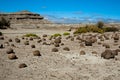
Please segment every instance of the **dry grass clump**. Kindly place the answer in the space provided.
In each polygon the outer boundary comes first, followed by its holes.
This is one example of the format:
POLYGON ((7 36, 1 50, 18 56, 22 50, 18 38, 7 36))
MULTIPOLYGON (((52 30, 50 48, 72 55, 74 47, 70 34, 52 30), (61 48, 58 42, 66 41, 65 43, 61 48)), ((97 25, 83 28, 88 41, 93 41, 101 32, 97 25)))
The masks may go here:
POLYGON ((33 55, 36 56, 41 56, 40 51, 39 50, 35 50, 34 52, 33 50, 33 55))
POLYGON ((6 51, 7 54, 14 53, 14 52, 12 48, 8 48, 6 51))
POLYGON ((58 52, 58 49, 57 48, 53 48, 52 51, 53 52, 58 52))
POLYGON ((22 36, 25 37, 37 37, 39 36, 33 33, 29 33, 22 36))
POLYGON ((85 51, 81 50, 80 53, 80 55, 85 55, 86 54, 85 51))
POLYGON ((69 47, 64 47, 63 50, 68 51, 70 51, 69 47))
POLYGON ((28 66, 24 63, 20 63, 22 64, 19 64, 19 68, 24 68, 28 66))
POLYGON ((62 35, 58 33, 57 33, 55 34, 53 34, 52 37, 58 37, 62 35))
POLYGON ((68 32, 64 32, 63 35, 66 36, 71 34, 68 32))
POLYGON ((9 55, 8 53, 8 58, 11 60, 18 59, 16 55, 14 53, 10 53, 9 55))

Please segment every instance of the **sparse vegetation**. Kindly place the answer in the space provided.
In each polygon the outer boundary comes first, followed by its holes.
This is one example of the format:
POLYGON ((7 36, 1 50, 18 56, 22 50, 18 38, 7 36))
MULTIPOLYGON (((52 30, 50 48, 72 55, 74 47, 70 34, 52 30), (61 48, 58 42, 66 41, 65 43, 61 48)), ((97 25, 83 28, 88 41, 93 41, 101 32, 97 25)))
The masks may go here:
POLYGON ((57 33, 52 35, 54 37, 62 36, 60 35, 62 34, 57 33))
POLYGON ((100 21, 97 22, 97 27, 102 29, 104 25, 104 22, 100 21))
POLYGON ((0 22, 0 29, 3 29, 10 28, 10 21, 6 19, 3 17, 1 17, 0 22))
POLYGON ((68 32, 63 33, 64 36, 70 35, 70 33, 68 32))
POLYGON ((95 25, 87 25, 83 27, 79 27, 74 33, 74 34, 78 34, 90 32, 98 33, 111 32, 119 31, 119 29, 115 27, 104 27, 104 23, 103 22, 99 22, 95 25))
POLYGON ((38 35, 31 33, 27 33, 29 34, 25 34, 24 37, 38 37, 38 35))

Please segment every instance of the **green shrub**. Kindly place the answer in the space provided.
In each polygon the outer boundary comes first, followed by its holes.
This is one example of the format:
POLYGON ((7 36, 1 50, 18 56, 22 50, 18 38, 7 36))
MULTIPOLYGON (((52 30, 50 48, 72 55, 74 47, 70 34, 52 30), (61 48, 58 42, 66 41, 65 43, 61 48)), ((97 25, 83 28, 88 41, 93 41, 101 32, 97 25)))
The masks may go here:
POLYGON ((1 31, 0 34, 1 37, 3 35, 1 31))
POLYGON ((38 37, 38 35, 31 33, 27 34, 25 34, 24 37, 38 37))
POLYGON ((81 27, 77 29, 74 33, 75 34, 85 33, 89 32, 102 33, 104 32, 104 30, 100 28, 96 27, 98 26, 92 25, 86 25, 85 27, 81 27))
POLYGON ((62 34, 65 36, 70 35, 70 33, 66 32, 62 34))
POLYGON ((62 34, 57 33, 52 35, 54 37, 62 36, 60 35, 62 34))
POLYGON ((10 27, 10 21, 6 19, 3 17, 1 17, 0 20, 0 29, 5 29, 10 27))
POLYGON ((103 28, 105 32, 112 32, 119 31, 119 29, 115 27, 106 27, 104 28, 103 28))
POLYGON ((103 28, 104 24, 104 22, 100 21, 97 22, 97 27, 99 28, 103 28))

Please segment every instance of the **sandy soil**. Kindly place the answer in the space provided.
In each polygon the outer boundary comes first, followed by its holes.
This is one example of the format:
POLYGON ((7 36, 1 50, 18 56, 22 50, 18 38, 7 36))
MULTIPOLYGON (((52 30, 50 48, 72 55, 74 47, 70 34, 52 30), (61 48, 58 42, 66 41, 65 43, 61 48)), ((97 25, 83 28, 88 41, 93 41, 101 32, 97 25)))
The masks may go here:
MULTIPOLYGON (((23 40, 21 37, 25 34, 28 33, 35 33, 41 37, 41 39, 43 34, 47 34, 46 41, 44 42, 50 43, 49 36, 55 33, 59 33, 64 34, 62 33, 67 32, 66 29, 21 29, 17 30, 2 30, 0 31, 4 33, 4 40, 0 40, 0 44, 4 44, 6 41, 7 43, 10 38, 14 41, 12 42, 9 42, 10 45, 9 45, 5 45, 5 48, 1 49, 0 50, 0 80, 120 80, 120 53, 117 57, 118 60, 113 59, 107 60, 100 57, 100 55, 105 49, 106 48, 101 46, 103 45, 99 45, 96 43, 94 43, 93 46, 89 47, 85 46, 86 47, 80 47, 80 42, 77 40, 71 41, 70 39, 66 39, 66 36, 62 36, 62 43, 64 43, 64 45, 57 48, 60 50, 57 52, 53 52, 51 51, 54 46, 55 45, 45 45, 41 44, 45 41, 40 42, 42 43, 37 43, 37 39, 32 40, 34 41, 30 41, 30 45, 24 45, 24 41, 26 41, 26 39, 23 40), (16 55, 17 55, 18 59, 14 60, 10 60, 8 59, 8 55, 6 52, 7 48, 9 48, 9 47, 13 48, 16 55), (33 56, 33 53, 31 53, 35 50, 39 50, 42 56, 33 56), (28 67, 24 68, 20 68, 18 67, 20 63, 26 63, 28 67), (21 41, 20 43, 16 43, 14 40, 17 36, 21 41), (80 51, 83 50, 86 52, 86 55, 80 55, 80 51), (64 51, 63 48, 65 47, 69 47, 70 49, 70 51, 64 51), (31 46, 29 46, 33 44, 37 47, 35 48, 31 48, 31 46), (96 51, 97 53, 96 55, 92 54, 93 51, 96 51), (14 47, 9 46, 12 44, 16 45, 14 47)), ((113 39, 109 39, 111 40, 106 40, 101 43, 107 43, 109 44, 111 48, 109 49, 118 49, 118 46, 120 46, 120 39, 115 46, 113 39)), ((105 33, 110 35, 113 33, 105 33)), ((99 41, 100 40, 96 41, 99 42, 99 41)), ((72 31, 71 34, 72 36, 72 31)))

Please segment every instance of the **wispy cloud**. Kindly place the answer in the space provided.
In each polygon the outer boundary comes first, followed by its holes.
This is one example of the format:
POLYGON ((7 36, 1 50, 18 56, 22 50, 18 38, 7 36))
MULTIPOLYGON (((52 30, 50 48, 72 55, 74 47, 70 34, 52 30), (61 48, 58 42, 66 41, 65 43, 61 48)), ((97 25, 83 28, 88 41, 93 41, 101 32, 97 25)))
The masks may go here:
POLYGON ((58 15, 61 13, 57 14, 44 14, 42 15, 46 18, 44 19, 47 19, 55 23, 88 23, 89 22, 94 23, 99 21, 103 21, 107 23, 110 22, 120 22, 120 20, 118 19, 111 18, 103 16, 99 14, 95 14, 89 15, 85 14, 82 12, 74 12, 76 13, 71 13, 74 15, 69 14, 64 16, 65 15, 60 15, 62 16, 58 15), (80 16, 76 15, 73 14, 80 14, 80 16))

